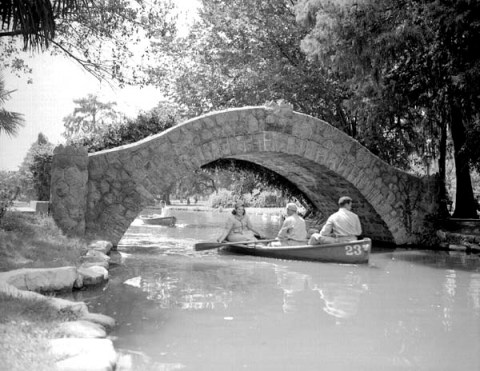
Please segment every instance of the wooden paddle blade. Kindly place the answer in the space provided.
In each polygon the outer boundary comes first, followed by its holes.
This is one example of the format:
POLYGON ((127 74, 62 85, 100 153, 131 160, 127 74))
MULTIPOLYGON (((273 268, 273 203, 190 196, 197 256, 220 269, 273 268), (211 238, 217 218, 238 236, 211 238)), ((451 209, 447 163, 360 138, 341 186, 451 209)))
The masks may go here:
POLYGON ((229 242, 225 242, 217 243, 211 242, 197 243, 193 246, 196 251, 200 251, 212 249, 219 248, 223 246, 239 244, 245 244, 262 243, 266 243, 271 242, 276 240, 274 239, 270 239, 266 240, 261 240, 253 241, 249 240, 247 241, 229 242))
POLYGON ((193 246, 196 251, 200 251, 212 249, 221 247, 225 245, 224 243, 219 243, 206 242, 202 243, 197 243, 193 246))

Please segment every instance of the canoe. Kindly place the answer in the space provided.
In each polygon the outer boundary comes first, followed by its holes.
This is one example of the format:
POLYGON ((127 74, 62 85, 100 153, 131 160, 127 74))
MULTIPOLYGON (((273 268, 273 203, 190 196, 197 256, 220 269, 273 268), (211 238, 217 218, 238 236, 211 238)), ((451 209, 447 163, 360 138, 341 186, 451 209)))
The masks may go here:
POLYGON ((140 220, 145 224, 152 225, 175 226, 177 218, 174 216, 162 217, 153 215, 151 216, 140 216, 140 220))
POLYGON ((272 258, 310 261, 329 262, 349 264, 363 264, 368 263, 372 244, 370 238, 364 238, 364 239, 351 242, 347 242, 321 245, 307 245, 295 246, 271 247, 259 244, 246 245, 244 244, 234 244, 222 247, 221 250, 231 253, 249 255, 272 258))

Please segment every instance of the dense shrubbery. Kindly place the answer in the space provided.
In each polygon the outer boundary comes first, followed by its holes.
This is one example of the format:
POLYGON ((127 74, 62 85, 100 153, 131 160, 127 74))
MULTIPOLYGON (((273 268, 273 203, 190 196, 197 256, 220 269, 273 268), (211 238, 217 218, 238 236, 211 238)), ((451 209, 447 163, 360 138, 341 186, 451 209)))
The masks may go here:
POLYGON ((234 196, 233 196, 232 192, 225 189, 221 189, 216 193, 211 194, 208 201, 208 205, 213 208, 224 207, 232 207, 235 202, 234 196))
POLYGON ((7 211, 7 209, 13 205, 13 202, 17 195, 19 191, 19 188, 13 189, 4 184, 0 184, 0 221, 2 220, 4 216, 7 211))
POLYGON ((97 133, 84 135, 71 143, 87 147, 88 152, 95 152, 120 146, 136 142, 149 136, 160 133, 175 125, 179 119, 175 109, 162 106, 151 111, 141 113, 134 119, 128 119, 125 123, 118 125, 110 125, 97 133))
POLYGON ((283 177, 271 170, 251 162, 241 160, 227 159, 219 159, 204 166, 204 169, 218 175, 220 171, 225 175, 220 180, 220 186, 226 185, 233 195, 235 199, 248 197, 251 203, 257 207, 283 206, 287 200, 292 200, 297 201, 307 209, 314 209, 314 207, 309 199, 292 183, 287 178, 283 177), (275 198, 275 205, 272 205, 272 195, 282 194, 275 198))
POLYGON ((207 202, 209 206, 214 208, 223 207, 233 207, 236 201, 240 199, 244 202, 246 207, 281 207, 285 205, 285 199, 279 196, 274 192, 267 191, 250 193, 244 194, 240 196, 233 191, 225 189, 221 189, 216 193, 211 194, 207 202))
POLYGON ((36 200, 41 201, 49 201, 50 197, 51 171, 51 167, 53 156, 53 150, 45 150, 34 154, 32 162, 29 167, 32 177, 33 184, 33 188, 36 194, 36 200))
POLYGON ((51 168, 54 146, 51 142, 49 142, 46 136, 41 133, 38 136, 37 141, 32 144, 25 157, 16 175, 18 184, 21 188, 21 193, 19 196, 24 199, 31 200, 48 201, 50 197, 50 188, 51 168))
POLYGON ((17 197, 20 192, 20 189, 18 179, 16 172, 10 171, 0 171, 0 223, 3 218, 8 208, 12 206, 14 201, 17 197))

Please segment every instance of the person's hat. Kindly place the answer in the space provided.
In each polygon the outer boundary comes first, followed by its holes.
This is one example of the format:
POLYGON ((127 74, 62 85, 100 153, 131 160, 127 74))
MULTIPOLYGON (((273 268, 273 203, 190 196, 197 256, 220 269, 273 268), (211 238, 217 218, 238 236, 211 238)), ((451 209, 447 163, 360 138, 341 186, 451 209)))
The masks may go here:
POLYGON ((351 203, 352 201, 352 199, 350 197, 346 196, 342 196, 338 201, 338 205, 342 206, 348 203, 351 203))
POLYGON ((235 204, 235 208, 242 206, 242 207, 244 206, 244 202, 242 200, 238 200, 235 204))
POLYGON ((291 210, 295 212, 297 212, 298 209, 296 204, 294 203, 289 203, 286 205, 286 209, 289 210, 291 210))

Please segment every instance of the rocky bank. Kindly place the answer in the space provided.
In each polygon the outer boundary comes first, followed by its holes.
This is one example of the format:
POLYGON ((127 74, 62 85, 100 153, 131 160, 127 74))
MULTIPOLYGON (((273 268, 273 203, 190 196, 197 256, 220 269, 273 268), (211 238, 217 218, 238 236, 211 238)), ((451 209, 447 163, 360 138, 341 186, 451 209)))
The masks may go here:
POLYGON ((102 314, 90 313, 85 303, 71 301, 42 294, 63 291, 70 291, 104 283, 109 279, 108 269, 111 261, 110 252, 113 245, 107 241, 93 241, 88 246, 87 253, 82 257, 79 268, 73 266, 56 268, 26 269, 20 269, 0 273, 0 291, 8 296, 46 302, 58 311, 67 310, 77 314, 78 320, 61 323, 55 332, 59 337, 50 340, 51 351, 55 359, 58 370, 110 371, 116 369, 119 356, 115 350, 112 341, 106 337, 108 333, 115 325, 115 319, 102 314))

